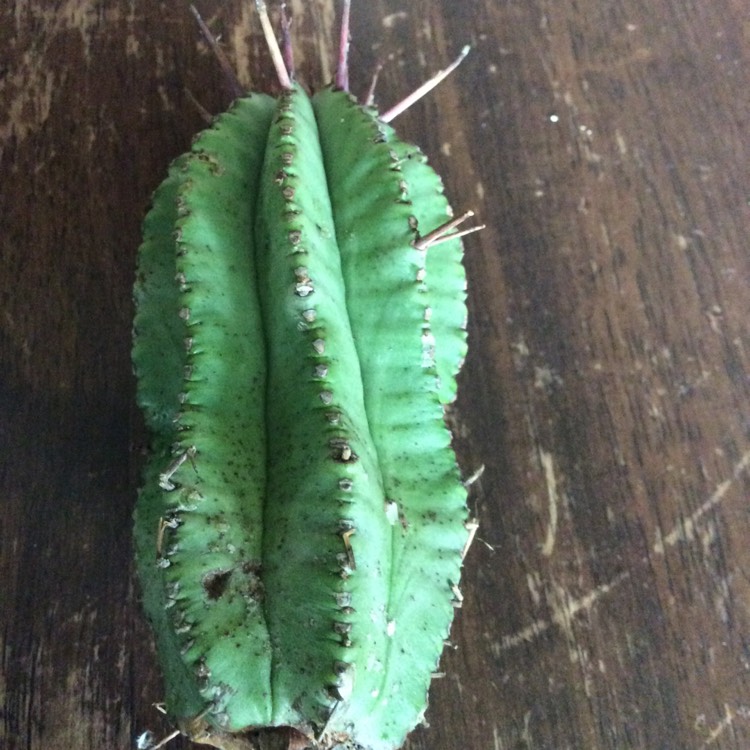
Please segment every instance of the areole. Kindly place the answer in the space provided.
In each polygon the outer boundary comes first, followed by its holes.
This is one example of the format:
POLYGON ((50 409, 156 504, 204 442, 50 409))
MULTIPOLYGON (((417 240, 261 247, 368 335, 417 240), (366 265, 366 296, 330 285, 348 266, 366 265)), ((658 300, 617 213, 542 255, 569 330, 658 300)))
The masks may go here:
POLYGON ((401 141, 387 123, 400 109, 380 116, 369 103, 360 106, 348 92, 347 55, 349 2, 345 1, 337 81, 311 97, 294 81, 289 44, 279 50, 263 3, 256 3, 283 90, 277 99, 259 93, 241 97, 173 163, 146 216, 135 287, 134 360, 140 404, 152 434, 152 448, 136 510, 135 547, 145 610, 153 626, 164 676, 166 712, 193 741, 228 750, 305 747, 394 750, 423 716, 430 682, 461 598, 458 588, 463 554, 469 535, 466 499, 444 418, 466 350, 465 278, 459 224, 469 215, 453 219, 439 179, 417 147, 401 141))

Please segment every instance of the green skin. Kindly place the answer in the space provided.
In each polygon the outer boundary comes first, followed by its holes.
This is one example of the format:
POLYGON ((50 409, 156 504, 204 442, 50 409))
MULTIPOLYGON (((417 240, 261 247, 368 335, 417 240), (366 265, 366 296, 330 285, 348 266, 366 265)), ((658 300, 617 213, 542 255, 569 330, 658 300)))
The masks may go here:
POLYGON ((257 95, 241 99, 172 166, 145 221, 137 278, 134 358, 140 403, 154 438, 136 511, 135 542, 145 608, 153 624, 165 679, 167 710, 192 739, 225 748, 251 747, 250 731, 292 726, 317 746, 393 750, 423 717, 430 681, 449 631, 466 539, 466 503, 442 410, 455 397, 455 378, 465 354, 465 284, 459 239, 423 252, 412 241, 446 221, 450 212, 439 179, 416 147, 403 143, 372 109, 361 108, 348 94, 327 88, 311 99, 297 86, 276 100, 257 95))

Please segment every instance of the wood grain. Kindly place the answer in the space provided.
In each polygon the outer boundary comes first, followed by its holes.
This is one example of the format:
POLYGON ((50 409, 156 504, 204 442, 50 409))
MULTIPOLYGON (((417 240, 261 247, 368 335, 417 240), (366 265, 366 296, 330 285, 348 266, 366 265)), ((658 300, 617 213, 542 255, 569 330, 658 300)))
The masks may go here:
MULTIPOLYGON (((416 730, 408 747, 436 750, 749 748, 750 742, 750 387, 748 372, 750 293, 750 12, 741 0, 558 0, 354 1, 353 89, 363 91, 378 60, 386 62, 378 90, 382 107, 396 101, 471 42, 475 50, 455 75, 397 122, 403 135, 422 144, 443 176, 456 208, 474 208, 489 228, 467 242, 471 347, 455 412, 458 450, 467 475, 483 465, 471 502, 482 528, 465 564, 464 603, 428 712, 429 727, 416 730)), ((131 563, 130 522, 145 439, 129 364, 132 278, 141 217, 168 163, 203 125, 193 98, 212 113, 229 103, 225 86, 183 3, 129 0, 11 0, 0 7, 0 493, 0 597, 2 652, 0 746, 8 750, 129 749, 137 732, 169 730, 152 705, 161 697, 150 634, 140 612, 131 563)), ((245 85, 272 86, 273 75, 249 2, 206 0, 199 7, 221 35, 245 85)), ((330 76, 336 14, 333 0, 292 1, 299 77, 318 84, 330 76)))

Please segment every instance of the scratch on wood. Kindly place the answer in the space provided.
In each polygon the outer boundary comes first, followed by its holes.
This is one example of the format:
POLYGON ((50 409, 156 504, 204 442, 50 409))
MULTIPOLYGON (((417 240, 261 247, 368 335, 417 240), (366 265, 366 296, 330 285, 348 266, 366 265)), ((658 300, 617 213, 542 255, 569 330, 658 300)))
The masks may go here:
MULTIPOLYGON (((103 25, 121 22, 132 25, 133 13, 126 15, 115 4, 99 9, 91 3, 83 3, 78 0, 64 0, 58 3, 30 2, 16 3, 14 16, 16 45, 21 49, 18 58, 8 65, 0 79, 0 91, 5 103, 0 120, 0 144, 14 137, 20 141, 43 126, 50 116, 61 85, 60 70, 47 64, 47 51, 55 45, 70 45, 67 52, 70 57, 75 46, 71 36, 80 36, 81 54, 87 64, 91 59, 91 46, 94 33, 103 25), (35 39, 33 45, 28 42, 29 38, 35 39), (27 44, 27 49, 21 48, 21 44, 27 44), (37 29, 44 29, 41 35, 37 29)), ((129 39, 126 50, 133 52, 133 46, 129 39)))
POLYGON ((497 725, 493 725, 493 750, 505 750, 505 746, 499 733, 497 725))
POLYGON ((559 499, 557 489, 557 482, 552 454, 540 448, 539 453, 540 461, 543 469, 547 488, 549 511, 549 523, 546 538, 541 550, 542 554, 546 556, 551 556, 554 548, 558 523, 558 505, 559 499))
POLYGON ((246 90, 253 88, 250 69, 251 49, 249 30, 254 28, 254 9, 250 3, 241 3, 239 7, 239 16, 237 21, 228 31, 228 47, 232 52, 238 78, 246 90))
POLYGON ((530 710, 525 713, 524 718, 524 727, 523 732, 520 738, 526 745, 529 750, 533 747, 532 743, 532 739, 530 729, 530 725, 532 712, 530 710))
POLYGON ((402 19, 408 18, 408 14, 404 11, 400 11, 385 16, 382 18, 381 23, 383 27, 389 29, 393 27, 397 21, 404 20, 402 19))
MULTIPOLYGON (((318 10, 319 16, 313 15, 316 25, 314 34, 310 40, 315 48, 314 60, 319 63, 321 72, 319 80, 326 81, 333 80, 334 72, 331 67, 329 50, 336 48, 332 35, 332 30, 337 29, 335 3, 323 3, 318 10)), ((291 0, 290 15, 294 19, 295 29, 301 28, 305 23, 305 14, 310 13, 308 0, 291 0)), ((302 70, 306 63, 305 50, 306 44, 295 45, 295 64, 298 70, 302 70)))
POLYGON ((546 597, 553 616, 549 619, 539 619, 515 633, 503 636, 499 643, 493 645, 493 651, 497 654, 531 641, 554 626, 560 627, 567 635, 571 636, 572 621, 580 612, 589 612, 599 600, 631 576, 629 571, 625 571, 606 584, 600 585, 581 598, 571 599, 565 591, 561 591, 558 597, 546 597))
POLYGON ((701 746, 703 748, 710 747, 728 728, 732 726, 734 720, 735 714, 728 704, 724 704, 725 714, 721 721, 711 730, 707 738, 701 746))
POLYGON ((680 521, 669 533, 662 537, 661 533, 657 530, 657 538, 653 548, 654 554, 663 555, 667 547, 671 547, 682 541, 692 541, 696 536, 697 525, 703 517, 721 502, 733 484, 750 466, 750 451, 747 451, 733 469, 731 477, 718 485, 709 498, 686 519, 680 521))

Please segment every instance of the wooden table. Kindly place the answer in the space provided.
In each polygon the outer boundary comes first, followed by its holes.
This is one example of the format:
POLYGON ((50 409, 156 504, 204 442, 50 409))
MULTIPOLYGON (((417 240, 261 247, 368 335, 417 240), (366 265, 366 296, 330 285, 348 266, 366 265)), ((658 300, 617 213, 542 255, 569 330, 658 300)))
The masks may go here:
MULTIPOLYGON (((416 730, 408 747, 434 750, 750 748, 750 335, 750 12, 741 0, 696 1, 512 0, 354 0, 353 89, 362 92, 377 61, 385 61, 377 96, 383 107, 396 101, 471 43, 473 54, 440 89, 399 118, 400 133, 426 148, 457 208, 474 208, 489 228, 466 241, 471 343, 456 409, 456 444, 466 475, 484 466, 470 499, 482 527, 466 562, 463 605, 428 711, 429 728, 416 730)), ((129 362, 132 282, 141 217, 167 166, 202 126, 199 107, 218 113, 229 103, 223 79, 182 2, 6 0, 0 12, 0 481, 0 596, 2 652, 0 746, 9 750, 125 750, 141 730, 168 731, 151 704, 161 697, 151 638, 140 612, 131 559, 131 519, 145 439, 129 362)), ((274 78, 249 0, 202 0, 200 8, 223 39, 244 84, 267 88, 274 78)), ((321 82, 331 75, 336 16, 333 0, 292 1, 297 66, 304 81, 321 82)))

